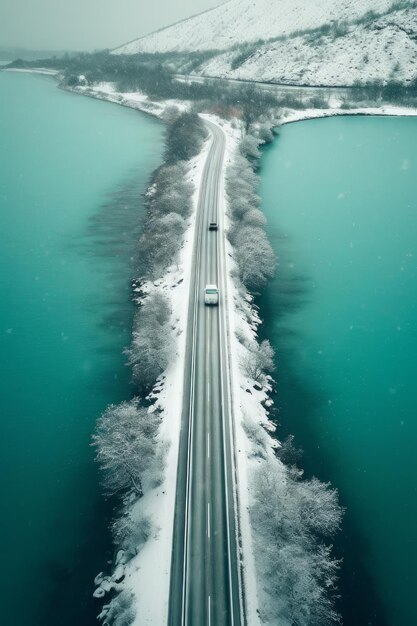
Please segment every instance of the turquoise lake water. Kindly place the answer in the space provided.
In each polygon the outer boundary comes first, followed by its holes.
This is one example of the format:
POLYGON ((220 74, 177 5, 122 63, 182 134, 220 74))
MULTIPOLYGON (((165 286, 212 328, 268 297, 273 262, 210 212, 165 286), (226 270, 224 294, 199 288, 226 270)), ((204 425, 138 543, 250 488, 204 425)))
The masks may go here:
POLYGON ((277 391, 275 400, 281 436, 292 432, 304 453, 302 464, 308 475, 314 474, 338 487, 346 513, 342 532, 336 543, 337 553, 343 557, 340 609, 346 626, 412 626, 417 624, 417 605, 415 598, 417 551, 417 381, 417 119, 347 117, 302 122, 283 127, 273 145, 265 149, 261 164, 261 194, 269 232, 280 263, 279 272, 260 303, 265 317, 265 334, 272 337, 277 356, 277 391))
POLYGON ((95 420, 107 404, 131 397, 132 391, 122 349, 129 343, 132 315, 129 278, 132 273, 132 257, 143 211, 141 196, 151 173, 161 160, 163 126, 142 114, 127 109, 60 91, 52 79, 38 76, 0 73, 0 320, 1 418, 0 465, 2 512, 0 517, 1 565, 1 623, 10 626, 84 626, 94 623, 101 603, 92 599, 94 577, 113 556, 107 526, 114 504, 102 499, 90 439, 95 420))

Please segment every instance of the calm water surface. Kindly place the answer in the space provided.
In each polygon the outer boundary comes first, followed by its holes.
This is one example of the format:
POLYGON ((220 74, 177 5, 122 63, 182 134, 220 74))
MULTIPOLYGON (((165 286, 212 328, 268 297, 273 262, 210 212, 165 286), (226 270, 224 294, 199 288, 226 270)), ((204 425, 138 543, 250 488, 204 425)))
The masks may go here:
POLYGON ((94 577, 112 556, 107 524, 112 505, 101 499, 97 473, 89 443, 95 420, 106 405, 129 397, 132 393, 121 349, 129 342, 132 313, 129 282, 132 265, 131 259, 143 209, 140 198, 150 174, 160 161, 162 127, 150 118, 127 109, 62 92, 49 77, 0 73, 0 407, 1 415, 0 468, 2 503, 0 522, 1 558, 1 623, 10 626, 94 625, 99 606, 92 599, 94 577))
POLYGON ((302 122, 284 127, 274 145, 266 150, 262 159, 261 195, 273 244, 280 261, 279 273, 261 303, 266 317, 265 333, 272 336, 277 355, 277 402, 281 434, 293 433, 304 452, 303 464, 308 474, 315 474, 339 487, 342 504, 347 507, 343 532, 338 541, 337 552, 344 557, 340 606, 346 626, 412 626, 417 624, 417 603, 415 599, 417 551, 417 459, 417 119, 346 118, 302 122))

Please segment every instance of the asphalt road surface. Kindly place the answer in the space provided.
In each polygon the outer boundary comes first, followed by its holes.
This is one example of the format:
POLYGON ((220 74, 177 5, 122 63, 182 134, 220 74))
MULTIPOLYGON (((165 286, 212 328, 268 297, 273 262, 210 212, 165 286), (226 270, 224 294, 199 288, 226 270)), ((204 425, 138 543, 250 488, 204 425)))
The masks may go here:
POLYGON ((170 589, 169 626, 244 626, 241 594, 234 482, 233 430, 231 414, 229 377, 227 363, 227 326, 225 300, 224 239, 221 193, 222 170, 225 151, 225 136, 221 129, 208 121, 207 127, 212 136, 212 143, 202 177, 197 216, 189 310, 183 414, 180 441, 170 589), (204 289, 206 284, 218 284, 220 292, 219 306, 204 305, 204 289), (218 221, 219 231, 209 231, 208 226, 210 221, 218 221))

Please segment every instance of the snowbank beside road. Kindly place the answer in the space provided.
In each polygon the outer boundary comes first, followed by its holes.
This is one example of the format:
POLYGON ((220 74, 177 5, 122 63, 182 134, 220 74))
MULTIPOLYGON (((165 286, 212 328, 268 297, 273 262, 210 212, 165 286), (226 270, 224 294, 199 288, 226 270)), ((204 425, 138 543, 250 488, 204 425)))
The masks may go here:
POLYGON ((337 106, 332 108, 322 109, 314 109, 294 110, 290 109, 284 110, 279 124, 280 126, 285 124, 312 119, 340 116, 353 116, 357 115, 370 116, 376 116, 413 117, 417 116, 417 108, 413 108, 390 105, 384 105, 380 107, 360 107, 349 109, 344 109, 337 106))

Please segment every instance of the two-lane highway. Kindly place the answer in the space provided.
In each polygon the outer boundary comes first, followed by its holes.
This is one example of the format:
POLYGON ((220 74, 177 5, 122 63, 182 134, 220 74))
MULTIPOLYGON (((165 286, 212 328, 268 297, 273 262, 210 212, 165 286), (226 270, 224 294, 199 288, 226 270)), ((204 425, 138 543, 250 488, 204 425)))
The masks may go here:
POLYGON ((227 356, 227 329, 225 303, 224 245, 223 216, 221 210, 223 165, 225 150, 225 136, 220 128, 210 122, 206 122, 212 141, 202 176, 197 214, 190 296, 182 425, 180 441, 170 589, 169 626, 243 626, 240 577, 234 480, 234 458, 227 356), (204 301, 205 284, 217 284, 220 289, 219 306, 205 306, 204 301), (208 231, 210 221, 219 223, 219 231, 208 231))

